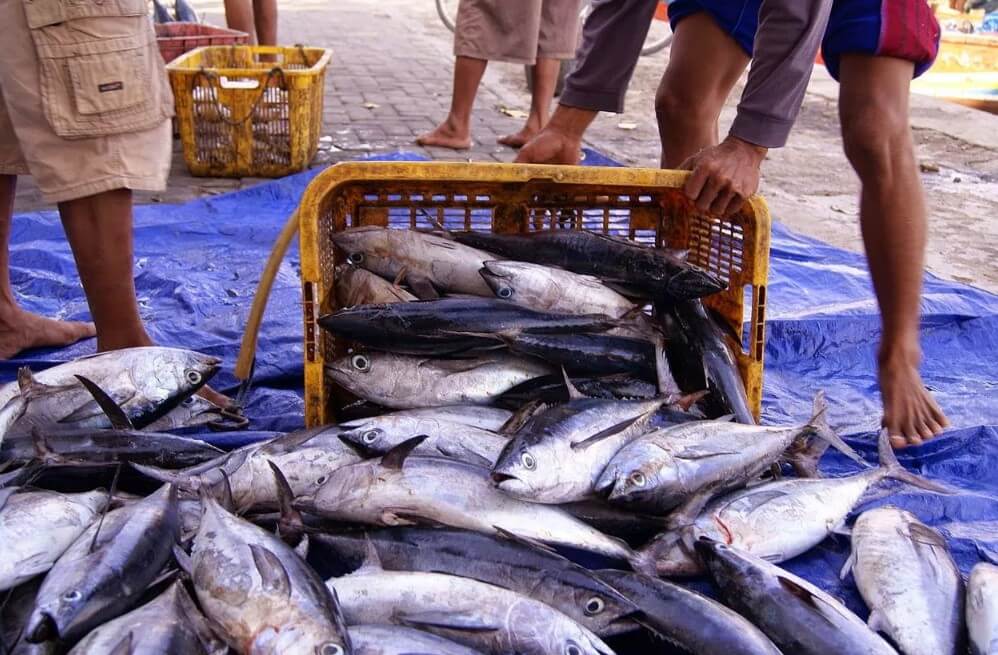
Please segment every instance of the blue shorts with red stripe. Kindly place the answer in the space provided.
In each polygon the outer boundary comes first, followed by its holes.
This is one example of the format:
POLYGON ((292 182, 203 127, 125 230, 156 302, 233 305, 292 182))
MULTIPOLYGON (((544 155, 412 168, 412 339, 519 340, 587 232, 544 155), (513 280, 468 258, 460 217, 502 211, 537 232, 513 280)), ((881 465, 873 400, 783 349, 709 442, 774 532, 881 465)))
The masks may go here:
MULTIPOLYGON (((930 68, 938 53, 940 26, 926 0, 834 0, 828 25, 822 43, 822 54, 826 67, 834 78, 838 80, 840 55, 853 53, 900 58, 914 63, 916 77, 930 68)), ((685 17, 702 11, 708 13, 751 57, 756 30, 761 0, 671 0, 668 9, 673 29, 685 17)))

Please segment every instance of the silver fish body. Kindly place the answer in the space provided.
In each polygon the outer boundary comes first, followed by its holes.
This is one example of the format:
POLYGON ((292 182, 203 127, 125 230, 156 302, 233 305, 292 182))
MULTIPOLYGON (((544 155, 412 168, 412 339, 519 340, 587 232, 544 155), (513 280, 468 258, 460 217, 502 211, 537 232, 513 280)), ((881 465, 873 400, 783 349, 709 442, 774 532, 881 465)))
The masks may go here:
POLYGON ((707 537, 768 561, 780 563, 810 550, 843 525, 848 515, 871 486, 887 478, 896 479, 934 491, 945 493, 946 489, 903 470, 893 453, 885 430, 879 437, 878 448, 881 458, 881 467, 845 477, 822 479, 789 478, 756 485, 724 495, 710 502, 690 526, 662 534, 641 550, 644 560, 654 560, 656 573, 666 577, 699 574, 702 570, 700 563, 687 546, 690 537, 707 537))
POLYGON ((200 633, 198 624, 192 621, 190 614, 198 613, 181 582, 176 582, 156 598, 142 606, 96 628, 80 641, 69 651, 69 655, 120 655, 124 653, 132 653, 146 655, 170 655, 182 653, 186 655, 207 655, 206 644, 214 641, 211 637, 200 633))
POLYGON ((5 503, 0 503, 0 544, 4 544, 0 564, 0 591, 5 591, 49 570, 55 562, 92 523, 107 502, 107 493, 100 490, 77 494, 64 494, 51 491, 21 491, 10 496, 5 503))
POLYGON ((636 304, 602 283, 598 278, 548 266, 512 260, 506 261, 486 261, 480 273, 497 297, 540 311, 580 314, 602 314, 619 318, 634 310, 636 304))
POLYGON ((228 644, 241 654, 264 655, 348 655, 352 652, 336 599, 315 572, 283 542, 260 528, 229 513, 214 500, 205 497, 205 513, 195 539, 191 557, 193 585, 203 611, 222 631, 228 644))
POLYGON ((852 533, 852 572, 861 595, 871 611, 868 623, 872 629, 887 634, 904 655, 954 655, 964 652, 964 587, 961 574, 952 557, 944 537, 906 511, 891 507, 882 507, 864 512, 856 521, 852 533))
POLYGON ((404 411, 406 415, 414 417, 431 417, 467 425, 477 428, 494 432, 499 432, 512 416, 513 412, 502 408, 479 405, 453 405, 428 408, 413 408, 404 411))
POLYGON ((180 349, 155 347, 141 347, 100 353, 55 366, 0 388, 0 439, 10 430, 28 432, 32 426, 59 425, 63 427, 111 428, 111 423, 91 395, 75 376, 82 375, 97 384, 115 401, 139 429, 171 410, 177 403, 201 387, 219 368, 220 360, 214 357, 180 349))
POLYGON ((493 255, 436 235, 410 230, 398 230, 374 226, 363 226, 336 232, 332 237, 337 246, 346 252, 350 263, 360 266, 386 279, 396 279, 401 273, 412 285, 412 278, 416 276, 441 291, 491 297, 493 292, 478 273, 485 261, 496 259, 493 255))
POLYGON ((495 535, 501 529, 524 538, 593 552, 620 559, 628 559, 633 553, 624 543, 601 533, 556 507, 523 501, 501 492, 491 484, 488 469, 449 459, 409 457, 401 468, 390 468, 375 459, 344 467, 330 473, 329 479, 312 498, 302 499, 302 508, 333 519, 388 526, 422 523, 439 524, 495 535))
POLYGON ((167 432, 173 430, 202 426, 220 419, 222 415, 222 408, 207 400, 195 394, 181 401, 174 409, 148 425, 143 429, 155 432, 167 432))
POLYGON ((389 625, 355 625, 348 628, 354 647, 354 655, 412 655, 417 652, 436 655, 482 655, 478 651, 431 633, 401 626, 389 625))
POLYGON ((502 354, 489 355, 470 359, 433 359, 379 352, 345 355, 327 366, 327 374, 333 381, 357 396, 384 406, 398 409, 466 404, 488 404, 509 389, 523 382, 552 372, 548 366, 538 362, 502 354))
POLYGON ((591 496, 597 480, 618 450, 641 435, 650 417, 662 404, 662 400, 640 401, 620 401, 592 399, 577 399, 543 411, 532 418, 519 430, 503 451, 492 470, 493 477, 499 489, 505 493, 535 502, 556 504, 582 500, 591 496))
POLYGON ((176 491, 166 484, 159 491, 144 499, 108 513, 101 522, 95 522, 77 539, 56 562, 47 575, 38 593, 37 602, 26 629, 29 641, 38 642, 57 637, 70 642, 98 625, 129 610, 145 589, 159 574, 170 557, 179 532, 179 520, 176 491))
POLYGON ((355 573, 327 581, 339 597, 349 624, 399 622, 431 631, 479 650, 496 655, 515 653, 526 655, 612 655, 612 650, 595 635, 556 610, 520 594, 478 581, 445 574, 416 572, 398 572, 364 568, 355 573))
POLYGON ((801 655, 898 655, 895 650, 838 600, 806 581, 762 559, 709 539, 700 539, 695 545, 726 604, 753 622, 786 654, 801 655))
POLYGON ((340 307, 351 307, 361 305, 400 302, 411 302, 418 298, 397 285, 362 268, 348 264, 337 266, 334 275, 337 302, 340 307))
POLYGON ((354 445, 357 449, 374 454, 384 454, 407 440, 422 435, 428 437, 414 451, 415 455, 430 456, 441 456, 491 467, 509 440, 507 436, 442 419, 426 416, 411 416, 404 413, 395 413, 339 424, 346 431, 339 437, 354 445))
POLYGON ((970 640, 971 655, 998 655, 998 566, 985 562, 976 565, 971 571, 967 585, 966 618, 970 640))

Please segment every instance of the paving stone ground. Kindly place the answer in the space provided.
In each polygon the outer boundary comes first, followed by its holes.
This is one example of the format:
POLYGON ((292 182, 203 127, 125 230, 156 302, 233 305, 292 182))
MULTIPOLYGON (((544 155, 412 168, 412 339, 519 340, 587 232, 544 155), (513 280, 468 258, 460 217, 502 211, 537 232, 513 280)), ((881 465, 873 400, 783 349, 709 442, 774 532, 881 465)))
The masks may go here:
MULTIPOLYGON (((432 0, 280 0, 279 41, 333 48, 333 59, 327 74, 321 148, 311 166, 324 166, 374 153, 407 150, 444 160, 500 162, 511 161, 516 152, 495 143, 498 136, 518 129, 522 120, 505 115, 502 108, 524 111, 530 106, 522 66, 490 63, 478 96, 473 117, 473 149, 463 152, 415 146, 414 138, 443 119, 449 106, 453 63, 451 34, 438 19, 432 0)), ((998 228, 998 117, 935 100, 912 96, 912 120, 931 216, 928 263, 932 272, 998 291, 998 228)), ((837 86, 822 69, 817 68, 789 147, 771 152, 763 170, 763 191, 776 218, 799 230, 845 248, 862 249, 856 220, 858 183, 841 152, 836 107, 837 86)), ((654 93, 668 57, 668 51, 640 60, 623 115, 601 115, 587 134, 587 143, 627 165, 653 167, 658 165, 659 147, 653 107, 654 93)), ((180 202, 258 184, 261 180, 196 178, 188 175, 176 140, 169 189, 157 194, 137 194, 138 202, 180 202)), ((19 182, 16 211, 45 208, 37 189, 28 177, 19 182)), ((208 23, 223 25, 221 0, 197 0, 193 2, 208 23)), ((738 89, 721 116, 722 133, 733 116, 738 89)))

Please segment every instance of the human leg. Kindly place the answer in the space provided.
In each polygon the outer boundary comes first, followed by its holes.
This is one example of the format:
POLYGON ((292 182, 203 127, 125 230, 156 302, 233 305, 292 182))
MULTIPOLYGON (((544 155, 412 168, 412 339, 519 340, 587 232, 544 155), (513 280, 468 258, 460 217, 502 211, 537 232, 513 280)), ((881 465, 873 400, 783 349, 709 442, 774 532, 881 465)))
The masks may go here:
POLYGON ((252 5, 253 20, 258 44, 272 46, 277 44, 277 28, 278 12, 276 0, 253 0, 252 5))
POLYGON ((500 137, 497 141, 501 144, 516 148, 520 148, 525 144, 547 124, 550 113, 550 107, 553 97, 561 65, 561 60, 548 58, 538 58, 533 70, 533 88, 530 111, 525 124, 518 132, 500 137))
POLYGON ((444 121, 433 130, 417 137, 416 142, 424 146, 436 146, 460 150, 471 148, 470 128, 471 114, 477 90, 488 63, 486 60, 458 56, 455 62, 454 79, 450 111, 444 121))
POLYGON ((675 24, 675 32, 670 51, 670 59, 656 95, 656 110, 662 147, 662 168, 678 168, 689 158, 704 148, 718 143, 718 117, 731 90, 750 61, 748 53, 720 22, 718 18, 706 11, 699 11, 686 16, 675 24))
POLYGON ((853 53, 840 56, 839 69, 841 84, 839 109, 846 155, 861 179, 860 222, 874 289, 880 306, 883 331, 878 355, 880 387, 884 406, 884 424, 890 432, 895 447, 918 444, 939 434, 947 424, 947 419, 925 387, 919 373, 921 354, 919 342, 920 299, 926 242, 926 211, 908 119, 909 87, 915 64, 902 59, 853 53))
POLYGON ((63 347, 82 339, 95 336, 95 327, 93 323, 61 321, 45 318, 25 311, 18 305, 10 280, 8 249, 13 213, 16 176, 0 174, 0 359, 9 359, 24 350, 39 347, 63 347))
POLYGON ((226 24, 228 28, 241 31, 250 35, 250 43, 257 43, 256 22, 254 18, 254 7, 253 0, 224 0, 224 8, 226 20, 226 24))

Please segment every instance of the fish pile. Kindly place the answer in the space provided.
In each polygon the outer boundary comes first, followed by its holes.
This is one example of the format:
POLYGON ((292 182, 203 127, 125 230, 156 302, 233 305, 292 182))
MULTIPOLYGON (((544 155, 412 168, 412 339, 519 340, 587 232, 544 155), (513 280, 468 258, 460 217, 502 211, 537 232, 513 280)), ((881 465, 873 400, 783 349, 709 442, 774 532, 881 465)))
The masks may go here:
MULTIPOLYGON (((358 303, 321 320, 324 327, 357 347, 343 361, 355 371, 340 378, 357 397, 388 409, 221 452, 196 439, 147 430, 191 394, 194 376, 158 375, 163 392, 139 391, 141 375, 104 374, 81 359, 34 376, 64 400, 36 406, 31 385, 15 383, 10 401, 20 403, 0 460, 0 653, 207 653, 335 655, 597 655, 686 652, 707 655, 958 654, 995 655, 998 642, 998 567, 982 562, 965 584, 942 535, 907 512, 886 505, 860 513, 851 529, 852 554, 842 576, 852 576, 871 614, 865 623, 831 595, 778 566, 843 530, 868 490, 894 481, 942 494, 951 490, 903 469, 881 433, 878 468, 865 463, 829 426, 825 398, 816 396, 812 415, 798 425, 764 426, 715 414, 731 401, 724 384, 701 370, 702 392, 662 390, 660 366, 593 370, 600 357, 580 346, 578 358, 523 354, 519 339, 625 338, 647 343, 672 373, 691 352, 718 371, 725 359, 703 356, 724 334, 689 330, 709 313, 670 311, 660 297, 704 290, 689 274, 660 275, 641 268, 660 310, 655 319, 629 305, 576 308, 563 282, 530 307, 511 300, 526 294, 510 274, 497 284, 496 298, 446 297, 417 301, 427 290, 471 294, 478 283, 462 272, 526 270, 532 275, 602 276, 634 281, 622 263, 595 255, 584 273, 550 266, 575 266, 542 240, 535 245, 537 264, 498 260, 491 253, 464 267, 462 235, 449 237, 363 228, 341 234, 372 241, 346 248, 350 263, 337 275, 336 297, 358 303), (843 477, 822 478, 817 461, 830 445, 857 461, 857 472, 843 477), (86 414, 92 427, 70 426, 79 439, 60 436, 66 414, 86 414), (683 578, 706 576, 715 584, 716 599, 690 589, 683 578), (670 356, 679 332, 687 355, 670 356), (420 257, 439 248, 432 266, 420 257)), ((200 362, 201 385, 219 362, 187 353, 187 369, 200 362)), ((574 298, 611 298, 597 277, 585 277, 597 290, 574 298)))

